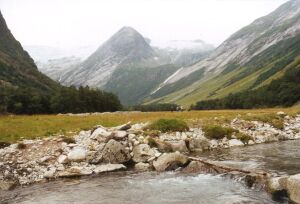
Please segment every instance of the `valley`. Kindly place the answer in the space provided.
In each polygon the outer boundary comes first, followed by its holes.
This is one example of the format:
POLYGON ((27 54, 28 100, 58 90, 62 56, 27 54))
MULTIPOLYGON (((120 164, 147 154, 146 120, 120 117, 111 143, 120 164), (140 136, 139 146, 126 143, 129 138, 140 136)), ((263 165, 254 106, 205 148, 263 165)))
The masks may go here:
POLYGON ((238 1, 216 0, 216 6, 209 1, 152 1, 138 0, 118 1, 118 8, 110 2, 90 1, 88 5, 84 0, 72 1, 43 1, 44 5, 28 0, 28 5, 17 2, 25 8, 26 14, 10 1, 2 0, 0 15, 0 203, 48 203, 206 203, 211 204, 226 203, 230 204, 247 203, 300 203, 300 151, 300 0, 280 0, 281 4, 270 1, 238 1))

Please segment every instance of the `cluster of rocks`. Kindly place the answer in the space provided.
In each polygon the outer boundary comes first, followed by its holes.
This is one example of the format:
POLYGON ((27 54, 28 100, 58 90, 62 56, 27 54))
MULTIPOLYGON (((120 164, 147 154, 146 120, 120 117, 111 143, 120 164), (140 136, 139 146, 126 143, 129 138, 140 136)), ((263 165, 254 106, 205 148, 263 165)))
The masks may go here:
MULTIPOLYGON (((68 177, 89 175, 131 168, 137 171, 143 171, 154 170, 159 171, 174 170, 178 168, 187 166, 192 159, 186 155, 192 152, 200 152, 216 148, 227 148, 235 146, 242 146, 247 145, 233 135, 230 140, 225 137, 219 140, 205 138, 205 133, 200 128, 193 128, 186 132, 179 132, 161 133, 157 136, 148 135, 144 128, 147 124, 136 124, 132 125, 129 123, 117 127, 109 128, 98 126, 88 131, 82 131, 77 135, 72 138, 52 137, 41 140, 26 140, 21 144, 14 144, 0 150, 0 189, 9 189, 18 184, 24 185, 49 179, 53 179, 61 177, 68 177)), ((293 117, 286 116, 284 119, 284 129, 280 130, 275 128, 268 124, 256 121, 251 122, 236 118, 229 125, 233 128, 250 136, 252 138, 247 144, 251 144, 290 139, 300 139, 300 115, 293 117)))

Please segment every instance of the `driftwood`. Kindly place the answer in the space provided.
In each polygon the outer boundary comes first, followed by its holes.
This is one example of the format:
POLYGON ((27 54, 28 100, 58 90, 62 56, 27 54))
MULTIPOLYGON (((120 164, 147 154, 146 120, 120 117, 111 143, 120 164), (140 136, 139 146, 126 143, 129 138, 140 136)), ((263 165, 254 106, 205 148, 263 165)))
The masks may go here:
POLYGON ((258 172, 247 170, 231 167, 226 166, 214 163, 212 161, 208 161, 197 157, 189 157, 190 160, 199 162, 205 165, 210 168, 214 169, 217 173, 225 173, 234 172, 238 172, 249 175, 249 174, 258 176, 262 176, 264 177, 268 176, 268 173, 266 172, 258 172))

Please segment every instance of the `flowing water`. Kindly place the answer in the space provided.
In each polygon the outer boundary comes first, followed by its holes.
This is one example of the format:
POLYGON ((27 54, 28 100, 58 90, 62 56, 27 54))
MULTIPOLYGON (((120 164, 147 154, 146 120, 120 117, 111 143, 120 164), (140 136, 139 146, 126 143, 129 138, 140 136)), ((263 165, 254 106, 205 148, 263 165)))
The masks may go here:
MULTIPOLYGON (((107 203, 111 204, 118 203, 168 203, 223 204, 259 204, 264 203, 269 204, 277 202, 271 200, 268 194, 262 191, 247 188, 240 182, 225 177, 201 174, 195 175, 185 175, 173 172, 159 173, 151 172, 135 174, 131 173, 122 172, 120 173, 112 173, 96 177, 89 177, 81 179, 76 179, 60 180, 43 184, 38 184, 30 186, 26 188, 19 188, 13 191, 0 193, 0 203, 47 204, 61 204, 78 203, 82 204, 107 203)), ((215 151, 211 152, 205 156, 233 166, 237 166, 246 168, 266 170, 282 174, 289 174, 300 173, 300 141, 289 141, 285 142, 258 145, 242 148, 234 148, 229 150, 215 151)))

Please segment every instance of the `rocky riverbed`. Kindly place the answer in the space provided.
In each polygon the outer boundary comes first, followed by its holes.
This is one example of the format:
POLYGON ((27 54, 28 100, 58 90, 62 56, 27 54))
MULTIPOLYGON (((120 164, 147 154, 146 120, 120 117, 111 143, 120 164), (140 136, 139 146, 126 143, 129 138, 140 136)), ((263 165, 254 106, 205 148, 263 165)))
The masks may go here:
MULTIPOLYGON (((130 169, 137 171, 149 171, 153 170, 157 171, 178 170, 189 173, 189 172, 228 173, 233 175, 237 175, 237 169, 227 168, 213 164, 209 161, 195 160, 190 155, 201 155, 202 152, 214 149, 231 148, 238 146, 252 145, 269 142, 300 139, 300 115, 294 117, 284 116, 284 127, 281 129, 277 129, 267 123, 256 121, 246 121, 239 118, 234 119, 227 125, 251 137, 247 144, 236 138, 233 134, 230 139, 225 138, 218 140, 207 138, 201 128, 192 128, 188 131, 184 132, 161 133, 157 136, 150 135, 144 129, 148 124, 125 124, 117 127, 109 128, 99 126, 87 131, 83 131, 71 138, 59 137, 52 137, 41 140, 26 140, 21 143, 11 145, 0 150, 0 178, 1 176, 0 189, 5 190, 11 189, 17 185, 27 185, 33 183, 67 177, 94 175, 101 174, 105 172, 130 169)), ((300 182, 299 175, 276 177, 269 174, 241 171, 243 177, 250 183, 258 181, 263 183, 271 193, 286 192, 292 201, 299 203, 300 182), (265 178, 262 179, 256 179, 261 176, 265 178)))

